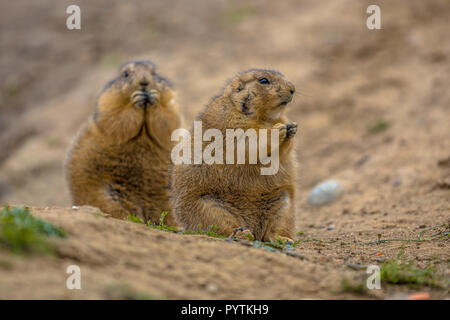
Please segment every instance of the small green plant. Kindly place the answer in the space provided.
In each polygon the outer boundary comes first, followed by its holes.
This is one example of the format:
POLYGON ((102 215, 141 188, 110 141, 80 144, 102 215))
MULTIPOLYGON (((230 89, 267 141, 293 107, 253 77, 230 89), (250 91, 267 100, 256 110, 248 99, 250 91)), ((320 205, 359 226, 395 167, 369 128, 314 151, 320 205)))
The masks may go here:
POLYGON ((253 235, 251 234, 246 234, 247 239, 250 241, 255 241, 255 239, 253 235))
POLYGON ((179 230, 174 226, 169 226, 164 224, 164 221, 167 215, 168 215, 168 211, 163 211, 160 216, 159 223, 160 224, 155 224, 150 221, 147 222, 147 226, 152 228, 164 231, 171 232, 176 232, 179 230))
POLYGON ((203 229, 202 225, 198 225, 198 226, 197 230, 185 230, 183 233, 183 234, 188 235, 206 235, 210 237, 218 238, 223 239, 227 237, 223 235, 218 233, 218 226, 214 224, 209 226, 205 229, 203 229))
POLYGON ((390 123, 382 119, 379 119, 373 124, 368 127, 368 131, 370 134, 374 134, 382 132, 388 129, 390 125, 390 123))
POLYGON ((0 213, 0 246, 10 250, 15 254, 35 252, 48 253, 53 253, 53 247, 46 237, 56 237, 61 238, 66 237, 65 232, 60 228, 54 226, 50 223, 32 216, 28 208, 20 208, 16 207, 12 208, 5 206, 0 213))
POLYGON ((304 235, 304 231, 299 231, 297 232, 298 238, 297 240, 293 242, 292 247, 295 248, 304 240, 303 238, 305 234, 304 235))
POLYGON ((270 241, 262 242, 263 247, 266 246, 266 247, 270 247, 275 249, 284 250, 292 246, 292 244, 283 240, 283 239, 277 238, 276 240, 272 241, 270 241))
POLYGON ((302 241, 302 239, 299 239, 295 241, 294 242, 292 245, 293 248, 296 248, 302 241))
POLYGON ((366 294, 368 290, 366 283, 364 281, 354 282, 356 281, 351 281, 346 278, 343 278, 341 282, 341 290, 342 292, 360 294, 366 294))
POLYGON ((279 246, 282 249, 286 248, 286 247, 288 244, 289 243, 284 240, 280 238, 278 238, 275 240, 275 244, 279 246))
POLYGON ((159 219, 160 225, 164 225, 164 221, 167 215, 168 215, 168 211, 163 211, 160 216, 160 221, 159 219))
POLYGON ((423 285, 428 286, 441 287, 438 281, 438 277, 432 263, 423 269, 416 267, 412 261, 407 262, 403 260, 404 252, 404 246, 403 246, 398 254, 396 259, 391 259, 384 262, 381 267, 381 280, 393 284, 405 284, 411 287, 415 287, 423 285))
POLYGON ((137 223, 144 223, 143 220, 136 216, 129 213, 126 219, 126 220, 131 221, 137 223))
POLYGON ((226 238, 225 236, 218 233, 218 226, 214 224, 209 226, 208 227, 205 232, 206 235, 211 237, 220 238, 226 238))
POLYGON ((183 231, 183 234, 186 235, 203 235, 204 233, 204 231, 202 230, 187 230, 183 231))

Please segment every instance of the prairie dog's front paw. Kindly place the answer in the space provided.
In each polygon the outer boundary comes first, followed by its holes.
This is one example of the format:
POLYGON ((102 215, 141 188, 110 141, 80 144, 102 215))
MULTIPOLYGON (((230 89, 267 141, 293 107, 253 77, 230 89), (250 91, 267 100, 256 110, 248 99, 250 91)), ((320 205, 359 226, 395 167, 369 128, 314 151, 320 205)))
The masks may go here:
POLYGON ((273 126, 272 129, 278 129, 279 131, 280 142, 281 141, 283 141, 292 137, 296 134, 297 130, 297 123, 293 122, 288 124, 278 123, 273 126))
POLYGON ((297 127, 298 127, 297 123, 293 122, 294 123, 288 124, 286 126, 286 132, 287 130, 286 138, 289 138, 293 136, 297 133, 297 127))
POLYGON ((149 100, 151 105, 154 105, 159 102, 160 98, 160 96, 159 91, 155 90, 156 89, 151 89, 148 94, 149 100))
POLYGON ((281 123, 276 123, 272 128, 272 130, 278 130, 279 132, 279 137, 280 141, 284 141, 287 137, 287 126, 285 124, 281 123))

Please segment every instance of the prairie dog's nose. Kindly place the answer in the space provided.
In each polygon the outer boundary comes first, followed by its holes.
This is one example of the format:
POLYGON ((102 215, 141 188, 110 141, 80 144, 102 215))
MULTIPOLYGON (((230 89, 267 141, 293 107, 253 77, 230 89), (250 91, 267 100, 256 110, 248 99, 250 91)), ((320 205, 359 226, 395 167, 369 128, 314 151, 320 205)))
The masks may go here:
POLYGON ((290 82, 288 82, 287 85, 287 87, 291 95, 293 95, 295 92, 295 86, 290 82))
POLYGON ((145 87, 146 86, 150 85, 149 84, 149 82, 146 77, 142 77, 140 81, 139 82, 140 85, 145 87))

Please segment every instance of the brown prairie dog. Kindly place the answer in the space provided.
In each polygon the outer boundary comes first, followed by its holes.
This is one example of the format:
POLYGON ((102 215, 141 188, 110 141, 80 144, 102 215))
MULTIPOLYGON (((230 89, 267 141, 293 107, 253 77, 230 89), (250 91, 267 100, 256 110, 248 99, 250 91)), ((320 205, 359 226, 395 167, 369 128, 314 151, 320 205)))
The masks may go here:
POLYGON ((175 224, 169 200, 170 167, 171 165, 170 154, 173 143, 170 139, 170 133, 181 125, 181 119, 174 93, 168 81, 157 73, 155 65, 148 61, 135 61, 123 66, 115 79, 108 83, 99 97, 96 110, 79 133, 67 157, 66 166, 67 177, 74 205, 92 205, 117 218, 126 218, 130 213, 146 221, 158 222, 162 211, 170 211, 165 220, 165 224, 175 224))
POLYGON ((278 72, 271 70, 252 69, 241 73, 230 81, 221 95, 213 99, 198 119, 202 121, 203 130, 215 128, 221 131, 226 137, 226 129, 267 129, 269 133, 274 129, 279 129, 279 169, 274 175, 261 175, 261 164, 216 164, 183 164, 174 166, 172 176, 172 191, 173 209, 178 222, 186 229, 195 230, 213 225, 218 226, 218 232, 227 236, 233 233, 236 228, 248 229, 254 236, 256 240, 274 240, 278 238, 293 239, 295 231, 295 214, 293 205, 295 193, 295 179, 296 171, 294 157, 292 150, 292 139, 296 132, 298 125, 289 121, 284 115, 284 110, 293 97, 296 87, 278 72))

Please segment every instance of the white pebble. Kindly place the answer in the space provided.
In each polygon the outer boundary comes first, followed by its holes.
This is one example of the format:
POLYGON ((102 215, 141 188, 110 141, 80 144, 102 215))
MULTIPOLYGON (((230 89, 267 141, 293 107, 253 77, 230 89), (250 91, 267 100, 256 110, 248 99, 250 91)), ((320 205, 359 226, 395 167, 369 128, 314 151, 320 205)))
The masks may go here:
POLYGON ((309 196, 308 201, 309 205, 319 206, 325 204, 330 203, 336 200, 343 193, 344 189, 338 181, 334 180, 329 180, 315 186, 309 196))

